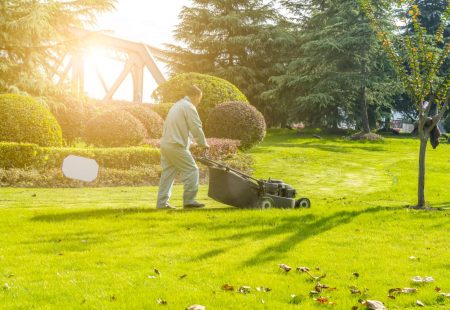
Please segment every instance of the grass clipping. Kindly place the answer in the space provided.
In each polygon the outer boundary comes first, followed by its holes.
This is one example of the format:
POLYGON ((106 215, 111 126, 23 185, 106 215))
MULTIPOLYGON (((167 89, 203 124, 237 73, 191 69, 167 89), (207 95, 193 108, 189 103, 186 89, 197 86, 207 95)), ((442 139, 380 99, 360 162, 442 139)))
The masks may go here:
POLYGON ((380 135, 374 133, 370 133, 358 132, 360 133, 356 133, 350 136, 350 140, 360 140, 375 141, 379 141, 383 140, 383 137, 380 135))

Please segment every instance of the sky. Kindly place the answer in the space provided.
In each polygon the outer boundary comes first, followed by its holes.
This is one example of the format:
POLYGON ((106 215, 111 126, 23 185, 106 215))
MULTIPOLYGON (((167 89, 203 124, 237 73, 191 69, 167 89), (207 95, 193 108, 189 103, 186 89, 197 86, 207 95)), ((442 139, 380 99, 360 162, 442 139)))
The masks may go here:
MULTIPOLYGON (((148 44, 156 47, 163 48, 165 43, 175 43, 173 36, 173 31, 179 22, 178 17, 183 5, 190 6, 190 0, 118 0, 115 11, 98 16, 96 25, 92 30, 97 30, 108 31, 108 34, 124 39, 148 44)), ((100 50, 95 50, 90 52, 87 58, 86 78, 85 89, 88 95, 99 99, 104 96, 104 90, 94 71, 88 65, 94 61, 99 68, 108 85, 111 86, 122 70, 123 64, 115 62, 104 56, 104 52, 100 50)), ((131 78, 128 77, 113 98, 119 100, 131 100, 132 96, 132 85, 131 78)), ((144 102, 151 102, 150 94, 157 86, 147 71, 144 76, 144 102)), ((167 70, 162 63, 159 67, 167 77, 167 70)))
POLYGON ((164 43, 173 43, 172 33, 175 27, 178 23, 178 16, 183 5, 190 5, 190 0, 118 0, 115 12, 108 13, 98 17, 97 29, 106 30, 112 30, 115 35, 122 38, 146 43, 158 47, 162 47, 164 43))

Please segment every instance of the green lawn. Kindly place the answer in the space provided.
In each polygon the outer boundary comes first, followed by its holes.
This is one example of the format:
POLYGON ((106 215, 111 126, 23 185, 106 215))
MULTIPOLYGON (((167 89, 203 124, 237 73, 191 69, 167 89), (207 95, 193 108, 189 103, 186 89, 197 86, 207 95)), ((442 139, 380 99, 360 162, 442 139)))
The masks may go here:
MULTIPOLYGON (((209 309, 296 309, 321 308, 350 309, 358 304, 358 298, 381 300, 391 309, 415 308, 418 299, 431 308, 450 309, 450 298, 440 297, 434 287, 450 293, 450 211, 419 212, 408 210, 404 206, 415 203, 418 141, 410 139, 388 139, 380 143, 353 142, 332 138, 321 139, 301 138, 289 131, 272 131, 264 144, 250 152, 254 158, 255 176, 280 178, 296 187, 302 196, 311 198, 312 208, 308 210, 242 210, 226 207, 206 197, 207 187, 202 185, 198 199, 208 202, 208 209, 191 211, 156 211, 154 207, 157 187, 81 189, 0 189, 0 309, 183 309, 192 304, 203 304, 209 309), (326 290, 314 297, 309 296, 315 285, 307 275, 294 271, 297 266, 308 266, 315 275, 327 274, 320 282, 337 290, 326 290), (417 287, 420 291, 411 295, 399 295, 395 300, 387 297, 389 288, 417 287), (221 290, 223 284, 252 287, 249 295, 221 290), (432 276, 436 282, 419 286, 410 282, 413 276, 432 276), (323 295, 337 305, 324 306, 312 299, 323 295), (351 295, 350 285, 367 290, 367 296, 351 295), (287 274, 277 267, 283 262, 294 269, 287 274), (292 294, 299 296, 297 304, 290 304, 292 294), (256 291, 259 286, 272 288, 270 292, 256 291), (168 301, 166 305, 157 304, 159 298, 168 301), (154 279, 154 268, 162 274, 154 279)), ((450 169, 450 145, 446 144, 428 152, 427 179, 427 199, 432 206, 450 207, 449 173, 450 169)), ((172 203, 180 205, 181 187, 177 185, 172 203)))

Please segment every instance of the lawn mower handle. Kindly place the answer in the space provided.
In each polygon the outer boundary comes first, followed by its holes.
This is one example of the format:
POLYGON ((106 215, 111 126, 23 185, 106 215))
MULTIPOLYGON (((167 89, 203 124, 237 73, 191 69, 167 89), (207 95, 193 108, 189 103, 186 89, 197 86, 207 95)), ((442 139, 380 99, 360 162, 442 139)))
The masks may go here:
POLYGON ((263 185, 263 181, 252 177, 238 170, 232 168, 228 166, 212 160, 205 156, 203 157, 196 157, 195 159, 201 163, 209 167, 216 166, 224 169, 228 171, 231 171, 245 178, 250 179, 258 183, 258 185, 263 185))

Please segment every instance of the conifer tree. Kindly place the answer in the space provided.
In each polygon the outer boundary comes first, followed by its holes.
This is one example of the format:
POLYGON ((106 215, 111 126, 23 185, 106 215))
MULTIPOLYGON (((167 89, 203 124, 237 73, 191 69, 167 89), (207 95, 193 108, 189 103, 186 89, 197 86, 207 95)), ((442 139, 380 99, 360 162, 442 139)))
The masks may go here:
POLYGON ((362 13, 356 0, 313 0, 295 2, 289 1, 291 12, 296 15, 301 14, 302 26, 299 30, 300 49, 295 60, 291 62, 286 73, 274 79, 282 93, 291 97, 294 101, 300 119, 306 120, 315 125, 327 127, 336 127, 342 122, 357 123, 365 133, 370 131, 369 110, 375 111, 390 103, 394 83, 390 77, 390 69, 383 53, 377 44, 375 33, 371 29, 368 22, 362 13))
POLYGON ((180 14, 181 21, 175 32, 175 37, 181 45, 167 45, 168 49, 166 60, 174 73, 189 72, 196 72, 214 75, 226 79, 240 88, 254 105, 263 113, 269 122, 277 112, 277 107, 270 96, 265 97, 261 94, 271 88, 269 78, 280 70, 277 64, 282 63, 286 47, 291 41, 289 32, 285 31, 282 19, 274 10, 272 1, 256 0, 193 0, 190 7, 184 6, 180 14))

